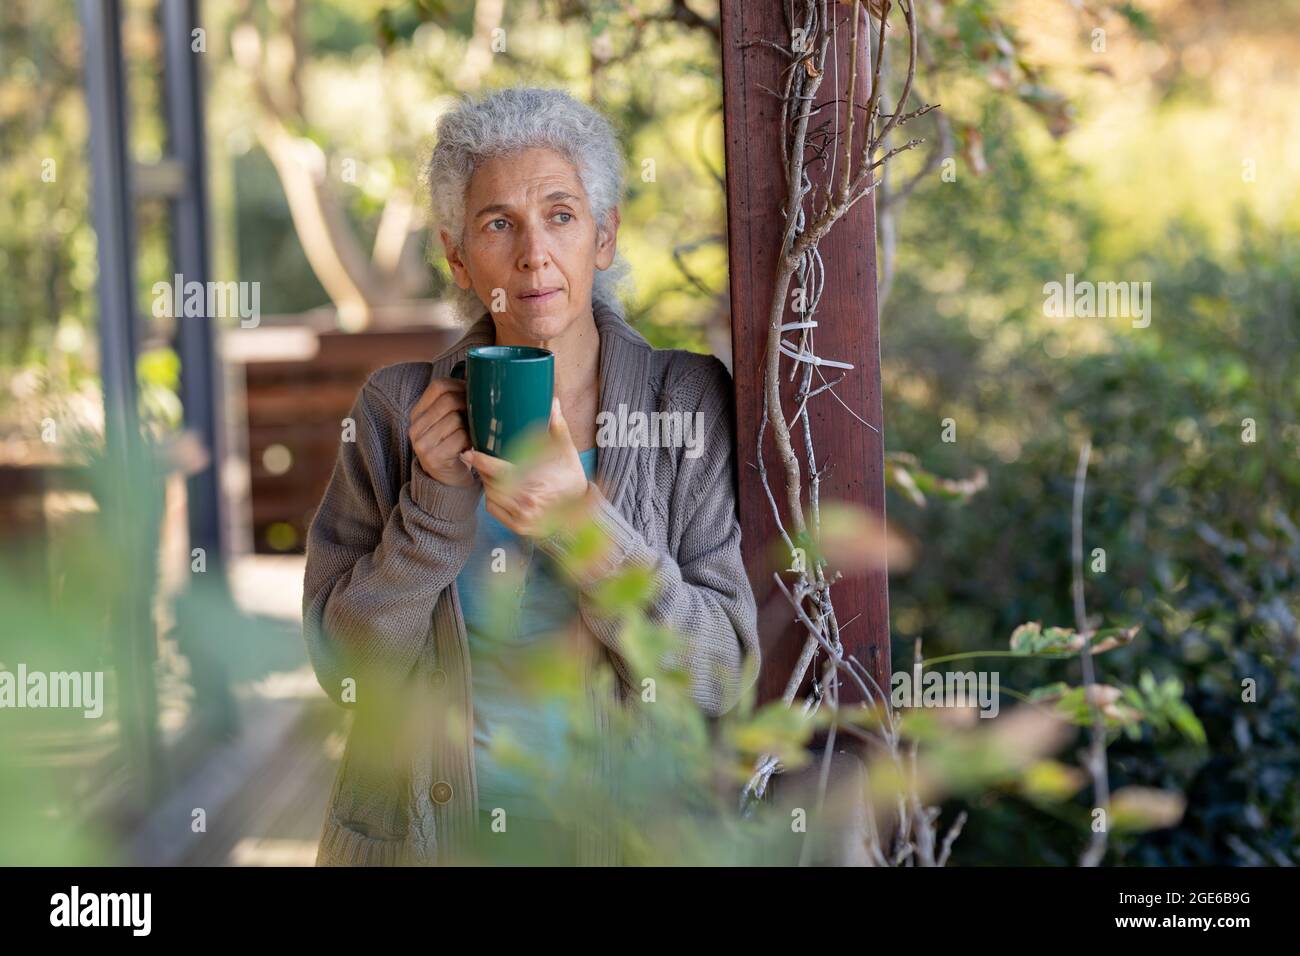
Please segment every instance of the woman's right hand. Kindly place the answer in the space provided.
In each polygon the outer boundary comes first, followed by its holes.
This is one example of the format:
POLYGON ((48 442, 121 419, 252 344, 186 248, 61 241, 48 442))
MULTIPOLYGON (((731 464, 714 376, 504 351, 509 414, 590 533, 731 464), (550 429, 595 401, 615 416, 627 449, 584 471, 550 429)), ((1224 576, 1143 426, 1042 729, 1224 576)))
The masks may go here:
POLYGON ((435 378, 429 384, 412 410, 409 437, 420 464, 428 475, 443 484, 464 487, 476 481, 470 468, 459 459, 460 453, 471 447, 467 430, 465 382, 461 379, 435 378))

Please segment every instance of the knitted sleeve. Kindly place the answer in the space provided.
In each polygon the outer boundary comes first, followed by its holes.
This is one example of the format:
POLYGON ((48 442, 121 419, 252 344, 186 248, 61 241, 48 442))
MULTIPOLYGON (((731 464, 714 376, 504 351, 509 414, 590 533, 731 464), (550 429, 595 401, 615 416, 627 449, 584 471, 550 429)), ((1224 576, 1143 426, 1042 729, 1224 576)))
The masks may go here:
POLYGON ((321 687, 337 704, 348 705, 340 696, 343 679, 399 681, 412 671, 429 633, 432 612, 438 597, 464 566, 472 547, 480 485, 447 486, 427 475, 413 454, 408 472, 402 471, 405 419, 372 380, 363 387, 352 409, 356 441, 343 441, 328 486, 307 534, 302 624, 310 659, 321 687))

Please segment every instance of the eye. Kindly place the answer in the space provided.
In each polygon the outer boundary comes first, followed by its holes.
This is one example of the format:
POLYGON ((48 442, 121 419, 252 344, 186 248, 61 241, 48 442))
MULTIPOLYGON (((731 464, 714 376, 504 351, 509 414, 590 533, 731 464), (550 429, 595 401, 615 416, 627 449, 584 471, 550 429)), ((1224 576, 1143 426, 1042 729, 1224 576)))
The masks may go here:
POLYGON ((562 224, 566 224, 571 221, 572 221, 574 217, 572 213, 562 211, 555 214, 556 218, 562 216, 567 218, 562 221, 562 224))
POLYGON ((508 221, 503 218, 498 218, 487 223, 487 227, 489 231, 502 231, 493 227, 500 223, 508 225, 508 221))

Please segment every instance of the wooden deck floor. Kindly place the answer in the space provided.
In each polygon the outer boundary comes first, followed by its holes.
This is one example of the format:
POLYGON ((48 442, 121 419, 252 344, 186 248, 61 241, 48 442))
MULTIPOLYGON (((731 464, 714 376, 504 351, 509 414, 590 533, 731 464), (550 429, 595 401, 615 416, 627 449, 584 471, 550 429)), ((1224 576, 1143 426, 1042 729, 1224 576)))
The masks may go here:
POLYGON ((232 591, 243 612, 283 626, 284 635, 273 632, 278 650, 268 657, 269 666, 259 674, 250 674, 237 691, 241 730, 236 737, 204 753, 201 763, 151 812, 150 817, 129 842, 127 858, 137 865, 230 866, 313 866, 327 799, 342 752, 349 714, 329 700, 316 684, 298 633, 301 602, 302 558, 254 556, 239 562, 232 572, 232 591), (201 807, 206 827, 195 833, 193 820, 201 807))
POLYGON ((181 865, 216 866, 313 866, 321 824, 342 745, 346 716, 335 704, 323 697, 303 703, 301 715, 261 766, 246 779, 215 820, 209 816, 208 830, 179 861, 181 865))

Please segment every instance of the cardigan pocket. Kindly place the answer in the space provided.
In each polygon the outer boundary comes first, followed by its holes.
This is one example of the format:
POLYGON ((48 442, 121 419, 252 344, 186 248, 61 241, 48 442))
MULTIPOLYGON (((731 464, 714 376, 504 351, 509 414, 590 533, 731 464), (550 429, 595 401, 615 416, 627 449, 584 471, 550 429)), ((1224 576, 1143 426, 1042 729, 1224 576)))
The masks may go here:
MULTIPOLYGON (((404 768, 393 748, 393 736, 383 730, 384 725, 358 719, 353 723, 331 792, 318 850, 317 865, 397 865, 404 854, 408 824, 406 785, 409 768, 404 768)), ((360 712, 354 712, 354 718, 361 718, 360 712)))
POLYGON ((338 820, 331 809, 327 815, 322 829, 315 866, 395 866, 404 863, 406 843, 404 838, 392 838, 372 836, 357 828, 358 824, 352 824, 338 820))

